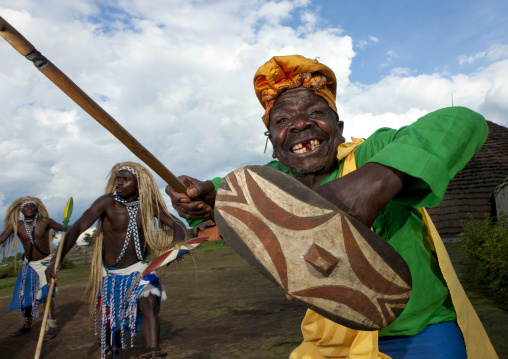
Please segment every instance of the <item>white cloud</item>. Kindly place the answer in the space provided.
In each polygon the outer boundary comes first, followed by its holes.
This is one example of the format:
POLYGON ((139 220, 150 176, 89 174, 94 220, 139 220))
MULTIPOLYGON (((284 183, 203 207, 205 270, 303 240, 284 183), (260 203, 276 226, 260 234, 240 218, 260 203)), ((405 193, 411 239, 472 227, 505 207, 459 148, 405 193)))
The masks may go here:
POLYGON ((316 14, 308 11, 305 11, 300 17, 302 24, 300 27, 302 28, 302 31, 306 32, 311 31, 316 28, 315 27, 319 20, 316 14))
POLYGON ((458 58, 459 65, 470 64, 471 64, 475 62, 480 59, 485 57, 487 53, 486 51, 484 51, 468 56, 464 55, 460 55, 458 58))
POLYGON ((501 60, 506 59, 508 58, 508 44, 496 44, 491 46, 487 52, 487 56, 488 60, 492 62, 501 60))
POLYGON ((359 40, 355 42, 355 47, 362 49, 363 49, 369 45, 378 43, 379 41, 380 40, 376 37, 371 35, 370 34, 366 40, 365 39, 359 40))
POLYGON ((394 58, 398 56, 396 52, 393 50, 389 50, 387 53, 388 58, 394 58))
POLYGON ((379 41, 380 40, 376 37, 371 35, 370 34, 369 39, 372 43, 378 43, 379 41))
POLYGON ((443 107, 451 106, 453 97, 453 105, 468 107, 484 115, 486 119, 508 127, 508 106, 503 99, 508 98, 508 86, 504 80, 508 74, 508 59, 494 64, 470 75, 458 75, 450 77, 444 77, 439 74, 409 76, 407 71, 395 71, 375 84, 369 85, 351 84, 345 91, 348 95, 343 98, 339 105, 341 117, 345 122, 345 131, 349 136, 360 137, 366 137, 376 129, 383 126, 395 128, 409 124, 425 114, 443 107))
POLYGON ((391 76, 398 77, 409 76, 414 72, 409 69, 410 68, 396 67, 398 68, 394 68, 390 69, 389 74, 391 76))
POLYGON ((386 58, 385 62, 380 64, 380 67, 385 68, 385 67, 389 67, 393 60, 394 59, 398 57, 397 53, 393 50, 390 50, 386 52, 386 58))
POLYGON ((495 44, 490 46, 487 50, 479 52, 469 56, 465 55, 459 55, 458 60, 459 65, 470 65, 482 59, 486 59, 490 63, 508 58, 508 44, 495 44))

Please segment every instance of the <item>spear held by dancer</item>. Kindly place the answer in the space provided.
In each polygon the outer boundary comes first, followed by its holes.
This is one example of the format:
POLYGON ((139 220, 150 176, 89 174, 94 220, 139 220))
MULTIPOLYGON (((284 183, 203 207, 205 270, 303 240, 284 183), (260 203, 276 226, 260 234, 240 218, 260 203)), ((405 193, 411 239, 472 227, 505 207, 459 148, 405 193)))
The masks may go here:
MULTIPOLYGON (((52 278, 45 306, 45 310, 42 323, 41 325, 41 329, 37 345, 35 354, 34 359, 39 359, 42 348, 42 345, 44 338, 46 324, 48 317, 49 310, 51 302, 51 299, 56 282, 56 280, 52 278)), ((64 212, 63 230, 61 234, 60 241, 57 251, 55 265, 57 269, 59 267, 63 244, 66 232, 69 227, 69 220, 72 213, 73 207, 73 199, 74 198, 70 197, 66 205, 64 212)))

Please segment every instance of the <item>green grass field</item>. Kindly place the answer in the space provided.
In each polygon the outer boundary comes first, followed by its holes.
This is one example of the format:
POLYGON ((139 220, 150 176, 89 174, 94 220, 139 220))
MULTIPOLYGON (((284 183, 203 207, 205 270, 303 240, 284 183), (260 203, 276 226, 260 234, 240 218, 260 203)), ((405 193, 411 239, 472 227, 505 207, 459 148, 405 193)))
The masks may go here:
MULTIPOLYGON (((63 270, 59 272, 58 277, 58 286, 63 287, 69 286, 79 282, 83 282, 88 281, 90 264, 83 264, 72 267, 72 268, 63 270)), ((16 281, 17 277, 11 277, 7 278, 0 279, 0 298, 5 297, 12 296, 13 291, 16 281)))
MULTIPOLYGON (((78 283, 88 281, 90 270, 90 263, 73 266, 74 267, 61 270, 58 274, 58 286, 63 288, 78 283)), ((205 242, 196 249, 194 250, 196 256, 203 256, 210 252, 223 249, 227 247, 222 240, 218 241, 210 242, 205 242)), ((0 279, 0 298, 11 296, 17 279, 17 277, 8 277, 0 279)), ((21 268, 21 265, 18 265, 17 274, 21 268)), ((193 262, 191 260, 186 259, 186 262, 193 262)), ((189 258, 187 255, 185 258, 189 258)))

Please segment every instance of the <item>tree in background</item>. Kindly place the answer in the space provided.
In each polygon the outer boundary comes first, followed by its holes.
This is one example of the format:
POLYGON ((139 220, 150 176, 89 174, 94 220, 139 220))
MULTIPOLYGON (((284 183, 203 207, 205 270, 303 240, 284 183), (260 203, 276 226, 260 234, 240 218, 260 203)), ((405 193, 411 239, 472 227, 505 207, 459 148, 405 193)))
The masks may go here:
POLYGON ((86 243, 87 246, 92 246, 95 242, 95 238, 96 230, 94 230, 91 235, 89 233, 85 233, 83 236, 82 240, 86 243))
POLYGON ((461 222, 465 231, 458 236, 462 239, 462 246, 471 263, 470 270, 470 276, 472 280, 483 288, 498 302, 505 308, 508 308, 508 215, 502 212, 497 218, 493 218, 487 215, 484 221, 474 221, 471 215, 469 215, 470 220, 461 222))

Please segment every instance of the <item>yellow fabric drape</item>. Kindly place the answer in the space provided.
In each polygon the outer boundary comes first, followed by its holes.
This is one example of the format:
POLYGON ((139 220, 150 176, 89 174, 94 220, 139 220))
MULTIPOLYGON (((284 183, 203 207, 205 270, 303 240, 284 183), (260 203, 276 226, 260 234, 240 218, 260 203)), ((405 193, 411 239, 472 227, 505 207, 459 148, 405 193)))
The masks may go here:
POLYGON ((359 139, 351 136, 352 142, 345 142, 339 145, 338 150, 337 157, 339 161, 344 159, 343 166, 341 170, 340 177, 341 177, 357 169, 355 158, 353 154, 356 149, 359 145, 365 141, 364 139, 359 139))
MULTIPOLYGON (((303 341, 291 354, 289 359, 392 359, 387 355, 379 352, 377 331, 359 331, 342 326, 327 319, 309 309, 304 318, 301 325, 303 341)), ((457 321, 465 340, 468 359, 499 359, 487 335, 483 326, 462 287, 454 270, 447 252, 441 238, 427 212, 424 208, 420 208, 424 222, 428 229, 429 236, 428 240, 436 251, 440 267, 449 289, 457 315, 457 321)), ((343 167, 340 174, 341 177, 357 169, 353 151, 365 140, 352 137, 353 142, 344 143, 339 146, 337 158, 344 161, 343 167)))
POLYGON ((453 304, 457 314, 457 322, 462 332, 465 342, 468 359, 497 359, 498 357, 482 324, 479 318, 467 296, 454 270, 450 259, 442 240, 425 208, 420 208, 425 223, 429 232, 429 241, 435 250, 437 254, 439 265, 444 277, 450 292, 453 304))
POLYGON ((304 339, 301 345, 294 350, 290 355, 290 359, 319 359, 332 358, 336 359, 340 358, 349 359, 391 359, 389 356, 379 352, 378 345, 378 331, 359 331, 348 328, 335 323, 325 318, 313 311, 309 309, 306 314, 301 326, 304 339))

